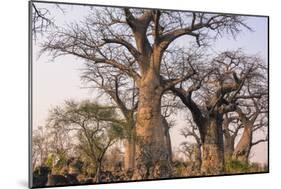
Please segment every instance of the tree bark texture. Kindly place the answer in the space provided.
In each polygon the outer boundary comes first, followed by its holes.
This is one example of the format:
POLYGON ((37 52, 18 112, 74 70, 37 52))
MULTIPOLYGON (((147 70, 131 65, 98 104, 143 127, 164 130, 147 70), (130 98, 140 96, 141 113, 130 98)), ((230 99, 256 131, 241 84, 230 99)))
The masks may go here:
POLYGON ((127 140, 125 142, 125 149, 124 160, 124 164, 125 170, 133 170, 135 166, 135 137, 136 136, 133 135, 129 136, 127 140))
POLYGON ((228 137, 230 138, 225 137, 224 144, 224 152, 225 156, 224 154, 225 161, 231 160, 232 156, 234 152, 234 138, 232 137, 228 137))
POLYGON ((170 172, 169 162, 171 150, 166 147, 170 145, 170 141, 169 137, 165 137, 165 131, 164 127, 166 124, 161 115, 161 101, 162 91, 160 83, 160 78, 151 66, 147 73, 142 78, 139 84, 139 100, 137 116, 136 125, 137 144, 136 149, 136 154, 137 170, 144 170, 145 174, 142 174, 142 179, 153 178, 164 178, 170 176, 170 172), (157 175, 155 175, 154 167, 158 167, 157 175))
POLYGON ((248 159, 250 152, 252 137, 252 129, 251 131, 252 125, 249 123, 245 123, 243 133, 236 147, 235 148, 233 155, 233 159, 236 159, 241 161, 248 162, 248 159))
POLYGON ((222 129, 222 117, 219 115, 211 115, 207 122, 207 124, 204 130, 205 130, 202 142, 203 142, 202 147, 202 161, 201 170, 202 174, 211 175, 215 175, 220 174, 223 172, 224 164, 224 147, 222 129))

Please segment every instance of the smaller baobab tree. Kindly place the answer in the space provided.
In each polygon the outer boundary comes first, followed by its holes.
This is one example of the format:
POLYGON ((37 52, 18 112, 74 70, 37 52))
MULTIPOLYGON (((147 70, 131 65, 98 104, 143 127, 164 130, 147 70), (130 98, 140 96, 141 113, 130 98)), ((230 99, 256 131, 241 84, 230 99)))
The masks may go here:
POLYGON ((222 127, 224 115, 230 112, 234 112, 237 108, 237 100, 241 98, 242 89, 245 83, 255 72, 259 66, 260 59, 254 56, 247 56, 239 50, 230 52, 228 51, 222 53, 216 57, 208 64, 203 66, 205 70, 198 71, 198 73, 194 80, 194 84, 190 85, 187 89, 183 89, 184 84, 180 87, 172 89, 174 92, 190 110, 194 121, 198 127, 202 144, 202 163, 201 170, 202 174, 219 174, 223 173, 224 165, 224 150, 223 129, 222 127))
MULTIPOLYGON (((247 73, 247 77, 241 85, 239 93, 230 97, 227 97, 228 102, 230 100, 237 105, 235 111, 224 115, 223 128, 224 132, 225 152, 225 156, 227 160, 236 159, 243 161, 248 162, 250 153, 252 146, 259 144, 261 142, 267 142, 267 131, 263 134, 258 132, 266 129, 268 125, 267 121, 268 107, 268 97, 267 74, 267 67, 263 61, 259 58, 255 56, 240 56, 241 61, 236 61, 236 65, 232 69, 236 71, 239 74, 247 73), (257 136, 257 140, 253 138, 254 133, 259 133, 257 136), (264 134, 265 135, 264 139, 260 139, 264 134), (239 134, 242 129, 241 137, 239 134), (237 144, 235 147, 235 141, 237 144)), ((233 57, 234 53, 228 53, 228 55, 233 57)))
MULTIPOLYGON (((252 89, 248 88, 248 94, 239 97, 246 99, 243 105, 241 102, 241 107, 237 107, 237 113, 242 126, 243 130, 242 134, 234 150, 232 158, 242 161, 247 162, 249 161, 249 157, 252 147, 262 142, 268 142, 268 134, 267 130, 268 124, 268 95, 267 86, 263 86, 266 88, 260 88, 252 89), (254 133, 258 133, 256 137, 254 137, 254 133)), ((263 83, 263 79, 259 79, 260 84, 263 83)))
MULTIPOLYGON (((268 124, 267 115, 268 111, 266 105, 257 109, 256 105, 251 104, 249 100, 247 103, 247 108, 243 107, 244 108, 237 107, 237 111, 225 115, 223 123, 224 139, 224 146, 225 159, 226 161, 235 160, 244 161, 242 162, 248 163, 249 161, 251 149, 255 146, 263 142, 268 142, 268 134, 267 130, 268 124)), ((255 101, 260 101, 260 99, 255 99, 255 101)))
POLYGON ((95 168, 94 172, 95 174, 95 181, 98 182, 100 181, 100 174, 102 170, 102 165, 105 154, 109 147, 113 145, 116 141, 118 137, 116 136, 115 127, 119 127, 119 125, 123 124, 123 121, 118 119, 117 115, 114 109, 111 107, 102 106, 92 102, 86 100, 79 103, 74 101, 66 101, 63 106, 59 106, 51 110, 48 120, 48 126, 55 128, 62 128, 68 131, 71 131, 73 135, 77 140, 76 146, 80 154, 88 157, 91 162, 90 162, 95 168))

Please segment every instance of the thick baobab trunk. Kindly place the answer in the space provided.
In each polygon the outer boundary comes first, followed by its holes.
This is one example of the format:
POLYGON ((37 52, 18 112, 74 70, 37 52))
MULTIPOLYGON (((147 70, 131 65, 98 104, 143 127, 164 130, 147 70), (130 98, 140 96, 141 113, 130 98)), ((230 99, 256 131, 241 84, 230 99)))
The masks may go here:
POLYGON ((214 175, 223 173, 224 163, 224 150, 223 141, 222 124, 222 120, 221 116, 215 115, 217 116, 211 115, 209 119, 205 128, 205 135, 203 140, 201 141, 203 142, 202 147, 203 152, 202 157, 202 161, 201 170, 202 174, 210 175, 214 175))
POLYGON ((230 161, 232 158, 232 156, 234 152, 235 136, 231 135, 228 127, 229 127, 230 122, 228 118, 226 117, 224 120, 223 124, 224 134, 224 157, 225 161, 230 161))
POLYGON ((137 145, 136 146, 136 161, 137 171, 141 171, 146 173, 141 173, 141 179, 154 178, 158 177, 162 178, 170 176, 170 170, 168 170, 168 153, 165 141, 163 125, 161 119, 161 100, 162 90, 160 84, 160 79, 151 67, 148 72, 142 78, 139 83, 139 99, 136 126, 137 145), (154 167, 157 165, 159 169, 156 177, 154 174, 154 167))
POLYGON ((225 135, 224 146, 224 155, 225 161, 227 161, 231 160, 232 156, 234 152, 234 138, 230 136, 229 137, 225 135))
POLYGON ((231 120, 229 119, 227 115, 226 114, 226 118, 225 116, 223 123, 224 135, 224 155, 225 161, 230 161, 232 158, 232 154, 233 156, 234 150, 235 138, 236 134, 232 134, 232 136, 229 130, 229 125, 231 122, 231 120))
POLYGON ((248 123, 244 125, 244 128, 243 133, 234 151, 233 155, 233 159, 236 159, 241 161, 248 162, 248 159, 250 151, 252 138, 252 125, 249 123, 248 123))
POLYGON ((125 170, 133 170, 135 166, 135 137, 136 136, 132 135, 125 141, 125 149, 124 160, 124 164, 125 170))

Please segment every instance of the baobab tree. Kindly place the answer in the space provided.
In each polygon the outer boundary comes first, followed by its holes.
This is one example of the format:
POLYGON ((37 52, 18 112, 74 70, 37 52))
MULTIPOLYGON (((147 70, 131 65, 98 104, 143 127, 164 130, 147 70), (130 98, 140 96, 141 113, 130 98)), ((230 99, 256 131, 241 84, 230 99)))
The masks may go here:
MULTIPOLYGON (((241 107, 237 107, 236 111, 242 126, 243 130, 242 134, 234 150, 232 158, 237 159, 241 161, 247 162, 249 161, 249 157, 252 147, 262 142, 268 142, 267 126, 268 127, 268 94, 266 74, 260 72, 256 72, 256 74, 251 76, 250 81, 246 84, 247 92, 237 98, 244 98, 243 103, 239 99, 241 107), (253 134, 264 130, 265 134, 260 133, 257 139, 254 139, 253 134)), ((261 72, 262 71, 267 71, 265 66, 259 68, 261 72)), ((256 71, 258 71, 257 67, 256 71)))
MULTIPOLYGON (((209 38, 216 38, 226 32, 230 33, 234 35, 238 33, 241 27, 247 27, 244 21, 244 17, 225 14, 212 14, 189 12, 165 11, 149 9, 109 8, 95 8, 89 16, 82 22, 78 24, 73 24, 66 28, 54 31, 43 45, 42 52, 48 52, 54 57, 69 54, 83 59, 96 65, 104 65, 113 68, 126 75, 134 80, 138 89, 138 102, 136 122, 136 134, 137 138, 136 153, 136 162, 142 166, 146 167, 160 161, 162 162, 159 171, 161 177, 169 177, 171 172, 167 166, 168 157, 165 142, 163 127, 161 123, 161 98, 164 93, 172 87, 190 78, 196 73, 192 68, 183 70, 180 76, 166 79, 165 75, 161 75, 161 68, 163 56, 168 49, 172 50, 171 45, 177 39, 183 36, 190 37, 190 41, 195 41, 198 45, 202 45, 209 38), (144 149, 150 150, 152 158, 145 160, 141 153, 144 149)), ((147 177, 153 176, 153 169, 148 169, 147 177)))
POLYGON ((241 119, 242 125, 243 123, 243 132, 241 137, 238 143, 233 152, 233 156, 232 157, 233 159, 237 159, 241 161, 247 162, 249 161, 249 157, 252 147, 262 142, 267 142, 268 138, 267 133, 264 138, 261 138, 255 141, 253 140, 253 136, 254 132, 259 131, 262 127, 262 129, 267 127, 268 125, 266 118, 267 117, 259 118, 262 119, 257 122, 257 118, 256 114, 258 114, 258 112, 254 112, 256 113, 251 115, 245 115, 240 109, 239 111, 239 115, 241 119))
POLYGON ((254 75, 261 75, 258 71, 263 64, 259 58, 254 56, 247 56, 239 50, 231 52, 227 51, 222 53, 211 61, 209 65, 211 67, 204 67, 205 71, 201 70, 201 75, 194 79, 194 83, 186 89, 182 87, 174 88, 172 89, 175 93, 189 109, 192 115, 194 121, 198 127, 202 144, 202 163, 201 170, 202 174, 219 174, 223 172, 224 164, 224 149, 223 128, 222 128, 224 117, 227 113, 236 111, 241 100, 249 97, 244 95, 243 88, 247 82, 250 82, 254 75), (197 92, 197 95, 192 95, 197 92))
POLYGON ((267 76, 267 67, 264 62, 260 59, 254 56, 250 57, 245 56, 238 52, 234 53, 228 53, 228 56, 236 57, 236 59, 240 57, 240 61, 235 61, 235 65, 232 69, 237 71, 235 72, 248 72, 245 70, 250 70, 245 81, 241 85, 239 93, 235 97, 233 96, 231 100, 236 103, 236 110, 233 112, 224 115, 223 128, 224 132, 225 150, 225 157, 229 160, 234 159, 238 159, 243 161, 248 162, 249 156, 252 146, 267 141, 267 137, 260 139, 261 136, 259 136, 258 140, 254 142, 253 135, 255 132, 260 131, 267 128, 268 125, 267 120, 268 107, 267 105, 268 99, 267 76), (240 137, 238 134, 242 129, 242 134, 240 137), (236 147, 235 145, 235 141, 238 141, 236 147))
MULTIPOLYGON (((247 107, 243 112, 242 109, 238 107, 236 111, 230 115, 226 114, 224 118, 223 124, 224 140, 224 147, 225 159, 226 161, 235 160, 239 160, 248 163, 249 161, 249 157, 252 147, 259 144, 263 142, 268 142, 268 136, 267 129, 268 125, 267 114, 268 114, 267 105, 264 106, 257 109, 254 109, 256 105, 250 104, 248 101, 247 105, 246 103, 247 107), (256 138, 255 140, 253 136, 258 133, 256 138), (237 143, 235 146, 235 142, 237 143), (241 134, 238 133, 241 132, 241 134)), ((259 101, 261 99, 255 99, 255 101, 259 101)))

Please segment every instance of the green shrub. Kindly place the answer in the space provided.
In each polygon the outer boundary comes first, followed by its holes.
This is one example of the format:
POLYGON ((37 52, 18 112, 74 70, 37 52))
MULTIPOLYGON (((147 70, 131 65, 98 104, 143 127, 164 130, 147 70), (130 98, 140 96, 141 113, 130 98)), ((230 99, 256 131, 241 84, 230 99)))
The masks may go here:
POLYGON ((49 154, 45 162, 45 165, 50 168, 52 168, 55 157, 53 154, 49 154))
POLYGON ((64 168, 67 162, 67 156, 66 158, 65 154, 61 153, 56 154, 50 153, 52 154, 49 154, 44 164, 51 169, 53 174, 60 174, 62 169, 63 168, 64 168), (58 159, 57 161, 55 160, 58 159))
POLYGON ((225 162, 225 173, 231 173, 229 174, 236 173, 242 173, 259 172, 263 172, 268 170, 267 166, 261 166, 260 164, 256 163, 250 163, 242 161, 236 160, 230 160, 225 162))
POLYGON ((230 160, 225 163, 225 172, 228 173, 244 173, 249 171, 250 169, 250 165, 246 162, 241 161, 237 160, 230 160))

